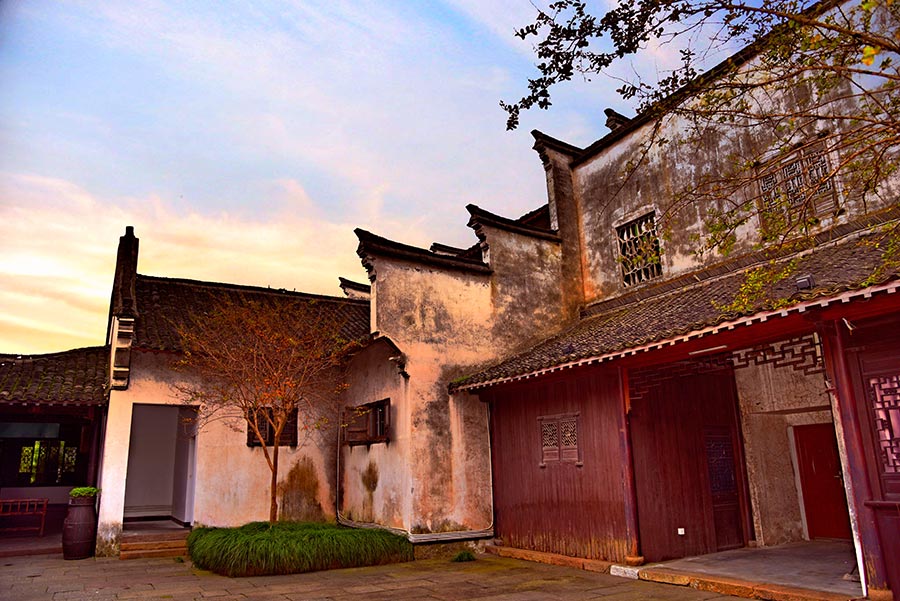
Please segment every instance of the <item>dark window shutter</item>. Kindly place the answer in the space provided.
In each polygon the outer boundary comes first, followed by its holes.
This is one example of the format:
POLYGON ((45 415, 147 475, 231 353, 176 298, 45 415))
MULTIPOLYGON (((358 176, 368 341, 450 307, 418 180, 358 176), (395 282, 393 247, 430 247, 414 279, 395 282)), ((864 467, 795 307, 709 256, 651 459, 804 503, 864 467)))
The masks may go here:
POLYGON ((344 411, 345 435, 345 441, 349 443, 356 443, 368 441, 368 433, 369 411, 365 410, 361 411, 356 408, 350 408, 344 411))

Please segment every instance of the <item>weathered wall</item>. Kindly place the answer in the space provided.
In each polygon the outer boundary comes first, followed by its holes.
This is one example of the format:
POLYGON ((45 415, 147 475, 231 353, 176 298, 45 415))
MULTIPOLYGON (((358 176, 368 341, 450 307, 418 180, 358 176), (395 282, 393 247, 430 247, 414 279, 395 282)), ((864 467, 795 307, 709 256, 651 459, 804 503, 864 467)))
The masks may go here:
POLYGON ((796 470, 793 460, 793 442, 790 432, 792 426, 832 422, 828 395, 823 374, 807 375, 788 367, 777 368, 769 364, 735 369, 754 525, 757 543, 762 546, 776 545, 805 539, 801 500, 796 470))
POLYGON ((409 473, 406 457, 409 452, 409 405, 406 392, 407 380, 400 372, 401 365, 390 359, 399 355, 390 343, 383 339, 375 342, 353 357, 348 368, 349 378, 345 404, 350 407, 390 398, 390 411, 389 442, 341 448, 341 481, 340 486, 341 514, 347 519, 364 522, 378 521, 383 525, 405 529, 410 527, 410 497, 404 493, 408 488, 409 473))
POLYGON ((391 396, 396 442, 345 451, 344 489, 345 508, 365 517, 366 498, 371 495, 372 521, 393 525, 398 519, 397 506, 404 498, 409 503, 399 513, 404 528, 417 533, 488 528, 491 522, 490 454, 486 410, 474 396, 461 395, 451 398, 447 387, 453 380, 532 342, 562 326, 564 314, 560 277, 561 254, 558 242, 481 224, 476 227, 493 274, 476 273, 394 258, 378 256, 371 258, 376 329, 396 343, 406 358, 401 404, 394 401, 398 375, 389 367, 373 368, 385 359, 373 351, 352 370, 367 373, 376 368, 377 375, 364 385, 352 384, 350 394, 353 404, 391 396), (367 491, 361 477, 370 463, 378 469, 379 483, 374 492, 367 491))
MULTIPOLYGON (((195 524, 215 526, 235 526, 251 521, 268 519, 270 473, 260 447, 246 447, 246 424, 236 424, 236 429, 219 420, 201 426, 196 439, 196 465, 193 520, 195 524)), ((181 405, 174 387, 185 375, 172 370, 173 355, 132 351, 131 378, 128 390, 111 391, 100 486, 102 490, 100 506, 97 549, 100 555, 116 554, 125 510, 125 483, 143 477, 142 473, 129 473, 127 469, 131 434, 132 416, 135 404, 181 405)), ((294 449, 282 447, 280 451, 279 481, 282 485, 279 494, 279 504, 287 496, 292 507, 298 507, 297 495, 309 496, 307 508, 320 510, 323 517, 334 516, 332 485, 336 432, 333 420, 327 432, 315 433, 305 446, 294 449), (299 464, 302 474, 292 474, 299 464), (312 463, 313 471, 303 468, 312 463)))
MULTIPOLYGON (((725 133, 714 133, 711 127, 701 141, 683 142, 689 127, 684 117, 666 117, 655 136, 669 140, 666 144, 645 145, 653 134, 653 124, 644 125, 599 151, 596 155, 575 166, 572 172, 572 199, 561 200, 558 190, 556 203, 571 202, 577 207, 569 213, 579 221, 581 239, 585 302, 591 302, 624 291, 615 227, 655 210, 658 224, 665 214, 664 230, 660 230, 663 280, 723 260, 723 256, 715 252, 697 256, 697 237, 705 233, 703 223, 713 211, 722 211, 732 204, 708 199, 672 211, 676 196, 693 188, 704 175, 726 173, 734 164, 745 163, 774 145, 771 133, 761 128, 733 129, 725 133)), ((856 215, 886 206, 896 197, 889 194, 873 195, 864 202, 858 197, 843 197, 840 179, 836 178, 838 201, 844 213, 838 216, 823 215, 817 228, 823 229, 850 219, 856 215)), ((730 256, 753 250, 761 242, 758 217, 754 216, 736 231, 737 239, 730 256)), ((760 193, 757 182, 749 181, 729 198, 736 203, 753 202, 760 193)), ((795 131, 795 141, 815 139, 820 130, 795 131)), ((828 158, 831 166, 838 165, 839 157, 831 153, 828 158)), ((561 221, 560 230, 577 231, 574 225, 566 228, 561 221)))

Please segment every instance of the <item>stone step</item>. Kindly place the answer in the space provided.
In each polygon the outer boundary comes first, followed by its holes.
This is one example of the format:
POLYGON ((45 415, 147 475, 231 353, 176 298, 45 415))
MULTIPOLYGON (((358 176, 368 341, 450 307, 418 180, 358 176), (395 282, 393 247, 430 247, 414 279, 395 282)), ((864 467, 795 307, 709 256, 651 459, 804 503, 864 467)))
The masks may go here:
POLYGON ((124 532, 122 535, 122 542, 147 542, 168 541, 177 540, 182 541, 186 539, 190 533, 189 529, 171 530, 155 532, 124 532))
POLYGON ((184 556, 188 555, 186 547, 180 548, 153 549, 143 550, 121 551, 119 557, 120 560, 124 560, 148 558, 158 558, 184 556))
POLYGON ((179 540, 140 541, 123 541, 120 545, 121 551, 156 550, 157 549, 182 549, 187 547, 184 539, 179 540))

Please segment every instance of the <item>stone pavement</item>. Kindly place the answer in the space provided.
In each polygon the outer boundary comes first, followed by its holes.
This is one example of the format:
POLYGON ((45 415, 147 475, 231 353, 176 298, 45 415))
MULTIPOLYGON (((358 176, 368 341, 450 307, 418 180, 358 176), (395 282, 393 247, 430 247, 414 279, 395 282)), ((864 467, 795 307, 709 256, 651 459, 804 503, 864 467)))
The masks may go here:
POLYGON ((479 601, 569 601, 599 599, 611 601, 654 599, 665 601, 714 600, 721 601, 734 598, 688 588, 626 579, 577 569, 482 555, 474 562, 454 563, 444 559, 422 560, 410 563, 282 576, 229 579, 194 568, 190 563, 171 559, 144 559, 125 561, 114 559, 63 560, 60 555, 7 558, 0 560, 0 601, 26 601, 201 600, 222 601, 243 600, 270 601, 359 600, 371 601, 454 600, 479 601))

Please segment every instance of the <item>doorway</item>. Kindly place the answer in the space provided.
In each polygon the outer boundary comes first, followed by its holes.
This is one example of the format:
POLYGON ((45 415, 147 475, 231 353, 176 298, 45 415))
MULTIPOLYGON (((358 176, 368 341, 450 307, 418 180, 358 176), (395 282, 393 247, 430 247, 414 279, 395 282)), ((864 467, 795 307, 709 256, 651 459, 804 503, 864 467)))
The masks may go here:
POLYGON ((829 423, 794 426, 793 430, 797 462, 797 468, 808 536, 809 539, 826 538, 851 539, 851 531, 838 450, 833 424, 829 423))
POLYGON ((165 519, 170 519, 182 525, 188 525, 192 522, 196 455, 195 410, 187 407, 136 404, 133 409, 125 494, 124 516, 127 521, 165 519))

